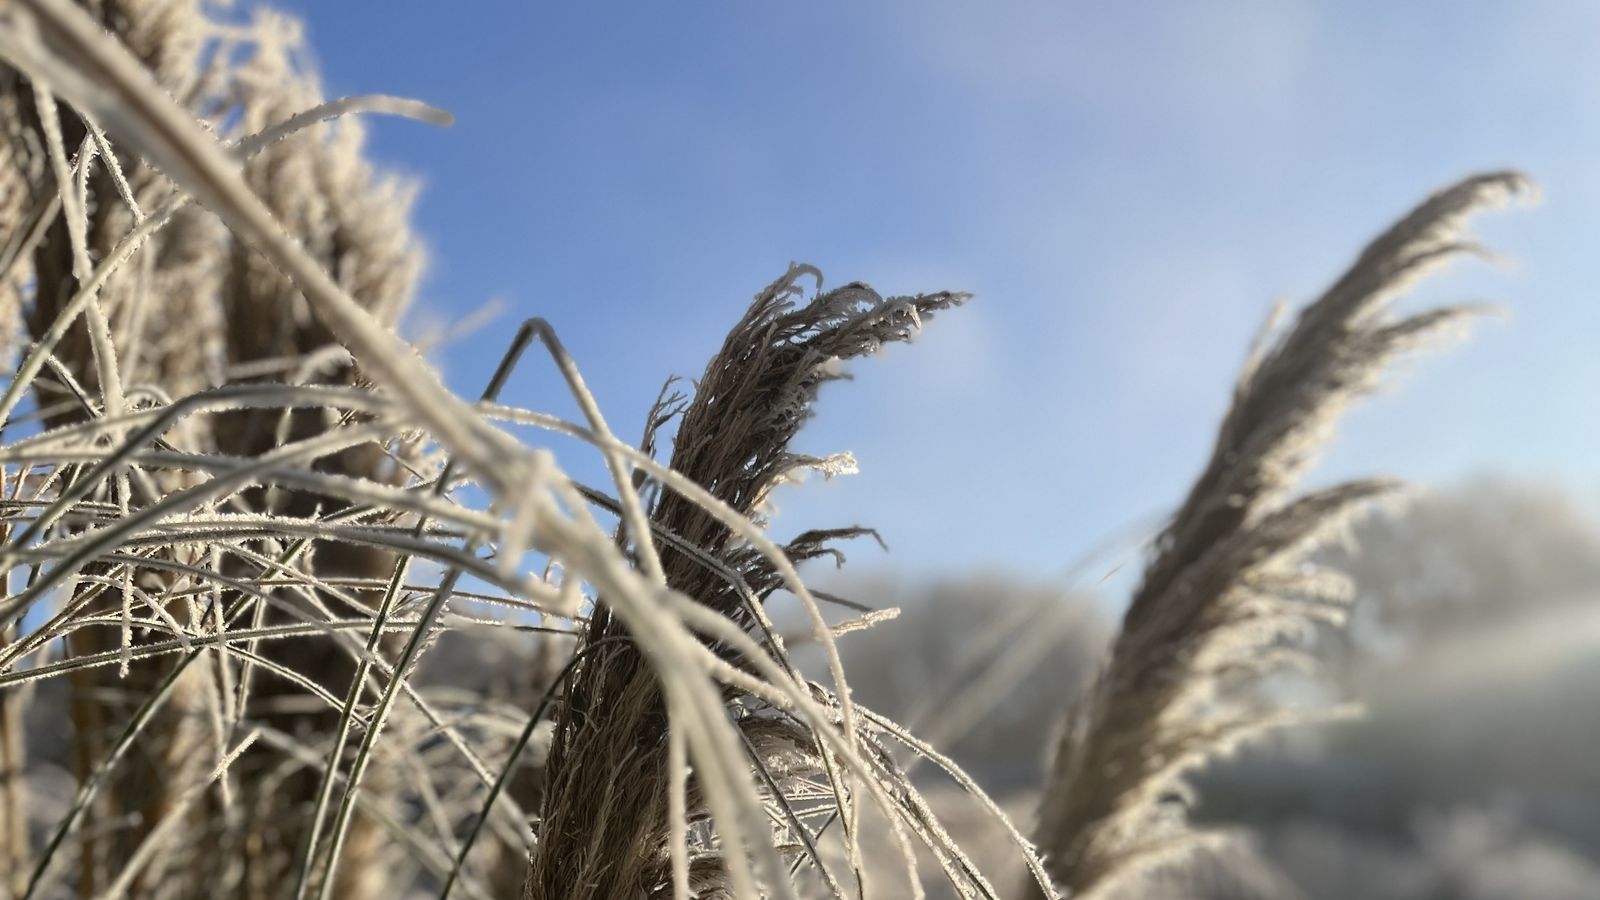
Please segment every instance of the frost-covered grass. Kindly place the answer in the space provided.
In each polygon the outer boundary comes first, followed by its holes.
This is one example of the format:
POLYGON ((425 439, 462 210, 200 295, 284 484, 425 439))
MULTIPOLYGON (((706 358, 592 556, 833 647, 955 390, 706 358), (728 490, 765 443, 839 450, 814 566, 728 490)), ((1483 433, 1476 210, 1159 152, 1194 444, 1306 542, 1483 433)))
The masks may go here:
MULTIPOLYGON (((1522 184, 1509 173, 1474 178, 1435 196, 1372 245, 1341 281, 1250 361, 1210 463, 1159 542, 1100 680, 1075 708, 1039 812, 1042 859, 1015 825, 939 749, 852 699, 834 637, 893 617, 810 589, 795 567, 866 529, 817 529, 779 546, 761 518, 770 491, 803 469, 847 470, 848 457, 809 458, 788 449, 827 380, 967 299, 949 291, 888 299, 860 283, 825 290, 817 270, 796 265, 758 294, 689 393, 662 392, 638 447, 618 438, 550 325, 526 322, 478 399, 455 396, 396 329, 421 263, 408 223, 409 188, 365 163, 356 116, 381 112, 444 125, 449 116, 412 101, 366 96, 329 101, 296 63, 298 30, 285 18, 213 19, 192 0, 104 2, 91 13, 64 0, 17 0, 0 10, 0 115, 8 129, 0 160, 0 310, 17 323, 16 366, 0 403, 4 592, 0 645, 0 882, 14 897, 392 897, 399 892, 540 898, 861 896, 869 879, 894 896, 922 896, 925 866, 962 896, 1012 896, 1015 871, 982 872, 911 781, 906 758, 943 770, 1008 840, 1031 893, 1087 895, 1193 839, 1168 801, 1188 768, 1279 717, 1257 708, 1216 716, 1217 685, 1280 654, 1281 638, 1338 605, 1328 579, 1299 570, 1300 552, 1324 527, 1388 488, 1365 482, 1290 500, 1294 483, 1342 405, 1366 388, 1384 360, 1461 313, 1453 309, 1390 322, 1384 300, 1414 275, 1460 250, 1452 235, 1467 211, 1522 184), (515 703, 427 687, 414 676, 444 634, 486 640, 493 631, 544 634, 515 703), (27 759, 42 697, 49 721, 69 723, 72 796, 34 803, 27 759), (582 416, 576 422, 499 402, 506 381, 535 364, 558 371, 582 416), (801 675, 764 609, 778 590, 796 598, 827 675, 819 684, 801 675), (603 487, 575 482, 547 449, 552 434, 592 447, 610 477, 603 487)), ((1029 668, 1019 664, 961 694, 965 721, 1029 668)))

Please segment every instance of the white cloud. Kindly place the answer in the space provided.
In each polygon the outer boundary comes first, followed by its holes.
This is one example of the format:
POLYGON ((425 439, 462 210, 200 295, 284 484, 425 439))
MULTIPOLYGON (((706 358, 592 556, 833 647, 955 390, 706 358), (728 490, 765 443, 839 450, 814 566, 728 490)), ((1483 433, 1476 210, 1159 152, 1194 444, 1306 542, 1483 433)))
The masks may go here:
POLYGON ((895 8, 886 27, 906 62, 935 74, 953 74, 967 84, 991 94, 995 102, 1027 105, 1045 103, 1069 104, 1086 113, 1159 121, 1257 115, 1291 105, 1306 69, 1313 61, 1311 49, 1319 17, 1311 3, 1263 0, 1125 5, 1029 0, 977 3, 952 0, 895 8))

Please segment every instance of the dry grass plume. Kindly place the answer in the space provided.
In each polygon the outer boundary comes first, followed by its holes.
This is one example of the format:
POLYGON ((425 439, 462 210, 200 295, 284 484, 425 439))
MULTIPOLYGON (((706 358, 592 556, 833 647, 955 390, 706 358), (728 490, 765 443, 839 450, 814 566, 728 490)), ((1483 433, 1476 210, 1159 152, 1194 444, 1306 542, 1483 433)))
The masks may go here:
POLYGON ((1457 237, 1468 214, 1528 188, 1522 175, 1501 172, 1471 177, 1430 197, 1369 245, 1347 271, 1280 334, 1265 336, 1244 367, 1209 460, 1184 501, 1157 539, 1103 672, 1071 710, 1040 801, 1036 839, 1051 874, 1071 897, 1089 897, 1118 880, 1135 876, 1206 838, 1185 826, 1183 775, 1256 731, 1298 718, 1293 714, 1241 701, 1221 687, 1281 666, 1313 622, 1342 617, 1345 588, 1339 577, 1304 565, 1307 547, 1357 509, 1394 491, 1390 482, 1367 480, 1296 495, 1297 484, 1348 404, 1372 388, 1389 360, 1474 312, 1468 306, 1437 309, 1396 319, 1389 302, 1417 278, 1478 246, 1457 237))

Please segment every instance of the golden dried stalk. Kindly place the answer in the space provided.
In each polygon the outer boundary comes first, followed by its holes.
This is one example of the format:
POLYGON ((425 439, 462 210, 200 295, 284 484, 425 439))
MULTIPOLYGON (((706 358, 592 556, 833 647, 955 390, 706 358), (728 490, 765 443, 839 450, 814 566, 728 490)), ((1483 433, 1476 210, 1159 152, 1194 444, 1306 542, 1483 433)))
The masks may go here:
POLYGON ((1298 482, 1347 404, 1371 388, 1389 360, 1472 310, 1441 308, 1394 321, 1388 302, 1417 278, 1460 253, 1478 249, 1456 237, 1469 213, 1525 189, 1526 181, 1514 172, 1476 176, 1435 194, 1370 244, 1347 272, 1244 369, 1210 459, 1182 505, 1158 538, 1102 674, 1070 711, 1041 799, 1036 839, 1054 879, 1073 897, 1088 897, 1204 839, 1185 826, 1183 774, 1252 734, 1296 717, 1236 701, 1218 689, 1222 682, 1271 666, 1282 639, 1302 634, 1315 620, 1341 614, 1339 579, 1301 565, 1308 545, 1355 509, 1390 492, 1390 484, 1367 480, 1293 497, 1298 482))
MULTIPOLYGON (((558 715, 546 776, 543 813, 523 895, 531 900, 671 896, 667 716, 656 678, 637 647, 601 602, 578 651, 584 655, 558 715)), ((794 267, 760 294, 705 369, 692 401, 676 407, 669 399, 652 412, 644 446, 653 446, 655 430, 681 410, 682 422, 675 438, 672 467, 742 514, 757 516, 772 489, 800 470, 837 464, 792 453, 787 445, 810 416, 821 384, 839 377, 842 361, 874 352, 883 343, 909 339, 924 316, 961 302, 965 295, 942 293, 886 300, 861 283, 826 291, 796 309, 800 277, 820 275, 808 268, 794 267)), ((650 521, 738 573, 759 598, 765 598, 779 583, 769 565, 700 506, 668 490, 658 495, 650 521)), ((666 546, 660 556, 668 586, 748 627, 752 623, 739 588, 694 555, 666 546)), ((862 533, 851 529, 805 534, 785 550, 795 561, 827 553, 826 539, 862 533)), ((709 892, 720 880, 720 866, 709 858, 692 865, 696 883, 709 892)))

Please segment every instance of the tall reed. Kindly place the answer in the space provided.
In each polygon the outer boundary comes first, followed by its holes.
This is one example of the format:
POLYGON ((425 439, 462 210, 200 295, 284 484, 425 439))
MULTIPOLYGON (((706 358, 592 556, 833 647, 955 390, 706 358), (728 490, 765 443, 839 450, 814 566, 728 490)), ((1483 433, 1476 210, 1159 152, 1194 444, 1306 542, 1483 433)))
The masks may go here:
MULTIPOLYGON (((671 419, 681 417, 671 461, 673 469, 743 516, 758 516, 772 489, 807 468, 831 471, 848 464, 843 458, 817 459, 792 452, 788 445, 809 417, 821 384, 840 377, 844 361, 874 352, 882 343, 908 339, 924 317, 961 301, 962 295, 943 293, 887 300, 860 283, 821 293, 797 308, 802 278, 821 274, 803 267, 795 267, 760 293, 696 383, 692 399, 668 399, 651 412, 645 444, 671 419)), ((602 596, 578 650, 581 660, 557 717, 539 833, 524 896, 541 900, 671 895, 669 725, 659 687, 624 625, 611 616, 602 596)), ((662 547, 660 565, 667 585, 714 612, 753 630, 765 622, 759 606, 782 582, 774 567, 724 524, 690 499, 664 488, 655 494, 649 522, 684 545, 662 547)), ((830 553, 829 540, 861 534, 860 528, 808 533, 782 549, 795 562, 830 553)), ((719 892, 720 862, 710 853, 689 862, 703 891, 719 892)), ((774 720, 759 712, 761 697, 754 708, 728 710, 753 734, 771 734, 774 720)), ((708 635, 708 644, 731 665, 748 671, 742 652, 708 635)), ((785 745, 780 750, 792 757, 805 748, 785 745)))
POLYGON ((1210 457, 1184 501, 1159 535, 1099 679, 1071 706, 1040 801, 1036 840, 1058 885, 1073 897, 1090 897, 1208 839, 1186 826, 1183 775, 1263 729, 1301 719, 1302 715, 1249 701, 1226 688, 1297 659, 1293 645, 1316 621, 1341 619, 1347 586, 1335 574, 1305 565, 1306 549, 1362 507, 1395 491, 1393 483, 1370 479, 1297 494, 1298 483, 1350 403, 1370 390, 1390 360, 1476 312, 1473 307, 1447 307, 1396 318, 1391 301, 1418 278, 1478 246, 1458 237, 1468 214, 1526 189, 1526 179, 1512 172, 1473 176, 1432 196, 1368 245, 1349 269, 1282 332, 1263 334, 1244 365, 1210 457))

